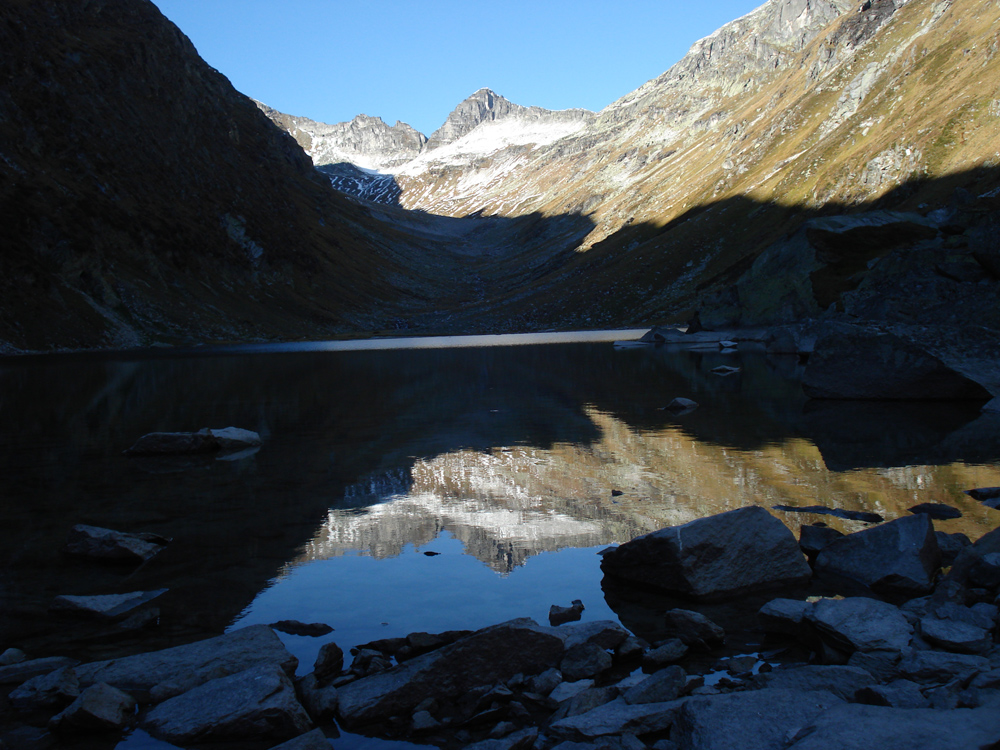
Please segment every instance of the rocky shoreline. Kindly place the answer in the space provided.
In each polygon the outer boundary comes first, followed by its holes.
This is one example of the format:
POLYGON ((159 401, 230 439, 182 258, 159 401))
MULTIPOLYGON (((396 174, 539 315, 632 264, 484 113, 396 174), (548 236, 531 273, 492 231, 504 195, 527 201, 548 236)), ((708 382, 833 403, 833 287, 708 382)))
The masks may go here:
MULTIPOLYGON (((286 650, 274 630, 326 636, 330 630, 317 624, 285 623, 252 626, 188 645, 84 664, 56 656, 31 659, 11 647, 0 656, 0 682, 5 692, 0 748, 64 747, 84 737, 113 739, 136 727, 178 748, 218 741, 256 748, 328 748, 339 730, 447 748, 656 748, 660 749, 763 748, 991 748, 1000 738, 1000 645, 996 645, 1000 580, 1000 529, 956 546, 923 512, 841 535, 821 525, 804 527, 799 540, 764 508, 746 507, 654 532, 602 553, 606 585, 686 597, 689 604, 656 612, 658 638, 648 643, 613 621, 580 621, 585 603, 551 609, 549 626, 523 617, 478 630, 392 637, 351 648, 349 664, 334 640, 324 644, 311 672, 296 678, 297 659, 286 650), (715 605, 765 595, 766 604, 748 618, 760 645, 747 649, 743 633, 729 632, 703 613, 715 605)), ((107 535, 95 534, 99 550, 110 555, 107 535)))

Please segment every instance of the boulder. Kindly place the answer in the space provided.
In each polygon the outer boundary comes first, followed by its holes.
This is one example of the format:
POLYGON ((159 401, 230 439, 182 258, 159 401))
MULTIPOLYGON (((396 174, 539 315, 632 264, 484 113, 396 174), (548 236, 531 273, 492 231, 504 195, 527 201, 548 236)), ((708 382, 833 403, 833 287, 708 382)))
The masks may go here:
POLYGON ((804 525, 800 527, 799 545, 811 563, 820 551, 834 541, 843 537, 845 535, 835 529, 826 526, 804 525))
POLYGON ((898 665, 898 676, 920 683, 945 683, 959 677, 965 677, 977 672, 985 672, 991 669, 990 661, 982 656, 934 651, 915 651, 902 658, 898 665))
POLYGON ((883 685, 877 684, 867 686, 858 691, 856 698, 858 703, 877 706, 885 706, 895 708, 926 708, 930 707, 918 684, 912 681, 904 679, 898 679, 883 685))
POLYGON ((644 671, 655 671, 681 660, 687 654, 688 649, 680 639, 670 639, 656 648, 649 651, 643 656, 642 665, 644 671))
POLYGON ((953 564, 962 550, 971 545, 972 543, 968 536, 962 533, 948 533, 941 531, 936 531, 935 534, 942 557, 941 563, 943 567, 948 567, 953 564))
POLYGON ((165 593, 168 589, 160 589, 151 591, 141 591, 117 594, 86 596, 62 595, 55 597, 49 608, 50 612, 55 614, 111 620, 124 616, 138 607, 165 593))
POLYGON ((304 676, 295 683, 296 691, 300 701, 312 718, 319 722, 328 722, 334 720, 338 703, 337 688, 331 685, 322 685, 314 673, 304 676))
POLYGON ((298 661, 287 650, 272 629, 265 625, 255 625, 226 634, 194 643, 153 652, 77 666, 75 670, 83 688, 103 681, 132 695, 141 702, 157 701, 176 696, 208 681, 261 665, 279 665, 289 676, 294 674, 298 661))
POLYGON ((529 750, 534 747, 539 734, 536 728, 530 727, 511 733, 504 737, 484 740, 466 745, 464 750, 529 750))
POLYGON ((60 733, 99 732, 123 729, 129 724, 135 713, 136 701, 129 695, 113 687, 103 683, 98 683, 86 689, 66 708, 50 720, 49 725, 52 730, 60 733))
POLYGON ((874 747, 883 750, 913 750, 917 748, 933 748, 937 750, 969 750, 973 748, 992 747, 1000 734, 1000 715, 995 708, 958 709, 950 711, 927 709, 905 709, 855 704, 836 706, 812 719, 788 746, 788 750, 869 750, 874 747))
POLYGON ((703 650, 709 650, 714 646, 721 646, 725 639, 725 631, 719 626, 700 613, 693 611, 681 609, 672 609, 665 613, 663 622, 664 632, 668 637, 676 638, 690 648, 699 648, 703 650))
POLYGON ((953 603, 946 603, 936 607, 920 620, 920 634, 928 642, 946 650, 962 653, 986 653, 993 645, 992 632, 996 624, 990 615, 953 603))
POLYGON ((850 655, 847 665, 861 668, 869 672, 880 682, 888 682, 898 678, 898 665, 902 657, 901 653, 897 651, 877 650, 867 652, 857 651, 850 655))
POLYGON ((550 625, 555 626, 568 622, 579 621, 585 608, 581 600, 574 600, 569 607, 565 607, 553 604, 550 608, 548 617, 550 625))
POLYGON ((281 620, 268 625, 274 630, 288 634, 293 635, 312 637, 320 637, 328 634, 334 630, 332 627, 324 623, 305 623, 295 620, 281 620))
POLYGON ((790 735, 831 708, 844 703, 830 692, 769 689, 690 698, 683 704, 671 731, 671 739, 683 748, 696 748, 700 750, 732 750, 735 746, 745 750, 784 750, 790 735))
POLYGON ((570 682, 561 682, 549 692, 549 697, 554 701, 558 703, 564 702, 594 686, 594 680, 587 679, 570 682))
POLYGON ((248 739, 286 740, 312 729, 312 723, 304 708, 297 701, 293 685, 283 670, 275 664, 256 666, 241 672, 206 682, 182 694, 164 701, 149 711, 141 726, 154 736, 175 743, 190 743, 210 741, 234 741, 248 739))
POLYGON ((25 711, 40 710, 55 708, 60 709, 72 703, 80 694, 79 680, 72 667, 63 667, 52 672, 37 676, 25 682, 9 693, 8 699, 14 708, 25 711))
POLYGON ((344 655, 342 650, 335 642, 331 641, 321 646, 314 664, 313 672, 319 682, 327 681, 334 676, 338 674, 343 670, 344 660, 344 655))
POLYGON ((155 535, 132 534, 109 529, 81 524, 77 524, 71 530, 63 549, 68 554, 105 561, 129 564, 143 563, 159 552, 169 540, 155 535))
POLYGON ((932 590, 935 576, 940 566, 941 557, 931 519, 923 514, 899 518, 881 525, 851 534, 830 543, 817 554, 815 569, 818 574, 846 578, 865 584, 878 594, 908 598, 928 593, 932 590))
POLYGON ((572 681, 596 677, 612 667, 612 657, 607 651, 596 644, 587 642, 573 647, 567 650, 559 666, 560 670, 565 678, 572 681))
POLYGON ((147 434, 141 437, 129 448, 123 452, 130 456, 158 456, 240 451, 261 446, 262 442, 258 433, 234 427, 217 429, 204 428, 196 432, 156 432, 147 434))
POLYGON ((644 679, 636 685, 627 689, 622 696, 626 702, 632 705, 639 704, 668 702, 674 700, 680 696, 687 684, 687 674, 680 666, 672 665, 655 673, 644 679))
POLYGON ((647 534, 604 552, 601 567, 605 573, 630 581, 701 599, 718 599, 767 588, 805 583, 810 578, 810 570, 790 530, 762 507, 746 507, 647 534))
POLYGON ((761 608, 758 614, 760 622, 764 630, 769 633, 779 633, 797 636, 802 636, 807 632, 804 623, 805 614, 814 606, 812 602, 801 600, 779 598, 770 601, 761 608))
POLYGON ((580 715, 588 712, 600 706, 608 703, 619 697, 619 691, 617 687, 608 686, 604 687, 593 687, 582 691, 560 704, 558 709, 549 720, 550 724, 565 718, 580 715))
POLYGON ((36 677, 48 674, 64 667, 73 667, 79 664, 78 660, 59 656, 27 660, 1 667, 0 668, 0 685, 7 684, 19 684, 36 677))
POLYGON ((407 661, 389 670, 348 683, 338 690, 339 705, 338 716, 342 724, 348 728, 380 721, 390 716, 412 713, 413 708, 426 698, 451 699, 458 698, 471 688, 481 685, 507 681, 516 674, 535 675, 557 665, 563 656, 564 644, 562 639, 527 618, 504 623, 480 630, 450 645, 407 661))
POLYGON ((908 508, 910 513, 919 514, 925 514, 936 520, 945 520, 954 519, 962 517, 962 512, 956 508, 951 506, 939 503, 922 503, 908 508))
POLYGON ((664 730, 671 727, 686 699, 682 699, 661 703, 629 704, 621 697, 585 713, 559 720, 549 725, 549 734, 556 738, 581 741, 611 735, 633 734, 640 735, 664 730))
POLYGON ((868 672, 861 668, 843 665, 805 665, 784 669, 780 669, 756 675, 753 679, 754 684, 764 688, 800 691, 827 691, 846 701, 853 701, 857 692, 861 689, 877 683, 876 679, 868 672))
POLYGON ((19 649, 15 648, 6 648, 0 656, 0 666, 7 666, 19 663, 27 660, 27 655, 19 649))
POLYGON ((314 729, 292 739, 275 746, 270 750, 330 750, 331 744, 329 740, 321 729, 314 729))
POLYGON ((880 329, 839 323, 828 323, 821 333, 803 374, 802 387, 808 397, 820 399, 877 399, 881 400, 918 399, 964 399, 987 400, 992 397, 987 389, 948 366, 934 355, 910 340, 880 329))
POLYGON ((878 600, 861 597, 852 597, 844 599, 825 599, 818 601, 806 615, 807 620, 813 625, 824 639, 830 641, 835 648, 849 653, 853 651, 901 651, 909 645, 914 629, 902 612, 895 606, 878 600))

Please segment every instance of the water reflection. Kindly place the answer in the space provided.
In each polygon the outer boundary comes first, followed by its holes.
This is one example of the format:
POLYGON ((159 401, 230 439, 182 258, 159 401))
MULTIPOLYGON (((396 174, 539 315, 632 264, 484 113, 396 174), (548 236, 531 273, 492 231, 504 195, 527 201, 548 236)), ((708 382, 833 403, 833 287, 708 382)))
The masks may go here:
MULTIPOLYGON (((814 404, 802 397, 797 359, 649 348, 615 350, 608 342, 530 346, 424 350, 245 352, 137 359, 86 356, 5 360, 0 367, 0 460, 6 523, 0 527, 0 637, 3 643, 97 655, 130 645, 93 638, 80 647, 81 628, 49 620, 45 609, 53 596, 165 587, 159 637, 170 643, 223 630, 241 614, 259 616, 279 592, 286 602, 307 599, 292 586, 300 569, 353 570, 352 565, 416 559, 444 538, 464 552, 431 559, 439 579, 458 559, 504 581, 556 550, 597 548, 653 529, 744 505, 824 505, 877 512, 892 519, 919 502, 949 502, 966 515, 937 527, 977 536, 994 525, 992 512, 961 493, 971 486, 1000 485, 1000 429, 969 406, 814 404), (134 461, 120 453, 144 432, 229 426, 258 430, 266 440, 260 451, 236 461, 134 461), (70 563, 56 553, 75 522, 159 533, 175 541, 139 571, 123 571, 70 563), (662 408, 678 395, 699 401, 699 409, 678 418, 662 408), (738 364, 740 373, 722 378, 710 371, 720 364, 738 364)), ((567 604, 570 599, 555 578, 547 587, 536 581, 538 601, 567 604)), ((851 521, 778 513, 791 526, 820 519, 850 531, 851 521)), ((487 605, 485 621, 529 613, 487 605)), ((364 607, 331 591, 325 596, 348 610, 364 607)), ((371 575, 391 576, 384 564, 371 575)))

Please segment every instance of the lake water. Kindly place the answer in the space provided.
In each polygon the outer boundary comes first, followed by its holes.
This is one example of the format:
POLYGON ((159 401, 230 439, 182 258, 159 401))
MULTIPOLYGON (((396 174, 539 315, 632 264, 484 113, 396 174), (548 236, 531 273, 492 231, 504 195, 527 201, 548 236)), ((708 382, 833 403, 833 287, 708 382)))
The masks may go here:
MULTIPOLYGON (((332 638, 343 648, 408 632, 474 628, 525 615, 545 623, 549 606, 583 600, 585 619, 618 619, 642 636, 646 621, 634 606, 603 587, 597 551, 657 528, 748 505, 820 505, 899 517, 920 502, 943 502, 961 509, 963 517, 935 527, 976 537, 996 526, 998 515, 962 493, 971 487, 1000 485, 1000 431, 995 416, 980 415, 978 404, 812 403, 801 394, 799 358, 657 347, 615 348, 610 341, 637 333, 617 333, 248 346, 222 350, 66 355, 0 359, 0 462, 4 523, 0 525, 0 649, 16 645, 35 655, 62 653, 89 659, 173 645, 250 624, 286 619, 329 623, 336 631, 321 638, 281 635, 308 673, 319 647, 332 638), (58 594, 98 594, 169 588, 157 601, 161 624, 128 639, 110 639, 103 629, 50 618, 47 604, 58 594), (257 430, 265 442, 257 452, 233 458, 130 459, 121 453, 143 433, 231 426, 257 430), (140 569, 117 569, 66 558, 59 551, 71 526, 79 522, 173 538, 166 550, 140 569), (700 407, 679 417, 662 408, 676 396, 694 399, 700 407), (722 364, 741 368, 727 377, 711 372, 722 364)), ((866 525, 828 516, 774 511, 797 533, 799 524, 823 521, 846 532, 866 525)))

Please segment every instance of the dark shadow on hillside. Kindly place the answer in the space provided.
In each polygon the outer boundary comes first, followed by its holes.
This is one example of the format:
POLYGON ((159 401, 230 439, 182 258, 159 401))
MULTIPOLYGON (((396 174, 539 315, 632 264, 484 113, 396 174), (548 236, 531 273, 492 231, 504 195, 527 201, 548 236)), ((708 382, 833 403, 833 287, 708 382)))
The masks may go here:
POLYGON ((316 169, 328 178, 332 187, 337 190, 353 197, 385 205, 400 206, 399 199, 402 191, 393 175, 363 170, 348 162, 322 165, 316 169))

